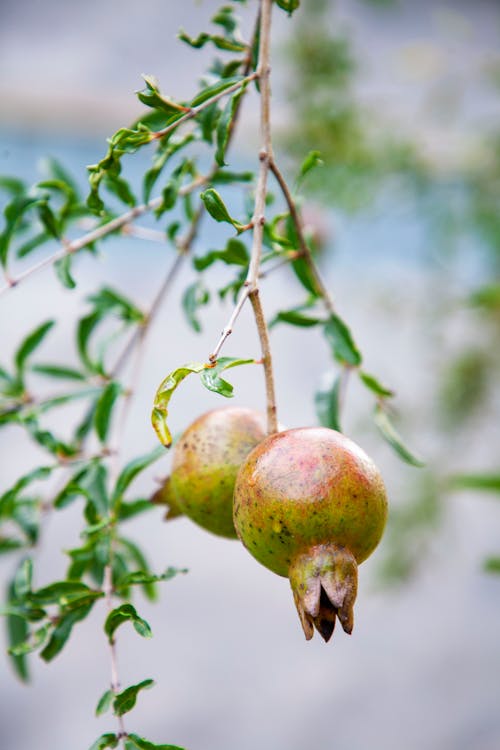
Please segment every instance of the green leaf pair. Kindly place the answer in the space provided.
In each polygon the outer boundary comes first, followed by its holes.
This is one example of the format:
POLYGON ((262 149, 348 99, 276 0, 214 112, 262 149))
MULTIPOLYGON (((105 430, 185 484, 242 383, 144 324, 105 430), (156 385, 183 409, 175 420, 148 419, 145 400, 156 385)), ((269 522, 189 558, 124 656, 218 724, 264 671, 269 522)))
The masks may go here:
POLYGON ((187 376, 193 373, 200 374, 202 383, 207 389, 226 397, 233 397, 233 386, 219 376, 222 371, 244 364, 256 363, 254 359, 243 359, 231 357, 221 357, 214 364, 196 363, 190 363, 171 372, 162 382, 157 390, 154 401, 151 419, 153 427, 161 443, 166 447, 170 447, 172 440, 172 436, 167 424, 168 408, 171 397, 178 386, 187 376))

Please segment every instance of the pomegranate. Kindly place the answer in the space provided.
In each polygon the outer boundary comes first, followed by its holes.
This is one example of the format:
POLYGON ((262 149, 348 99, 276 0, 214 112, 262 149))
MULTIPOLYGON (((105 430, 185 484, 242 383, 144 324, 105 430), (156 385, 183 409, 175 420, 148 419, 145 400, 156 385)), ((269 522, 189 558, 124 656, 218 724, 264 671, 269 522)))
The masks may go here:
POLYGON ((250 452, 266 435, 264 415, 246 408, 223 408, 211 411, 201 416, 188 427, 175 445, 173 457, 172 471, 164 486, 156 496, 156 501, 165 503, 169 506, 168 519, 183 514, 199 525, 215 534, 236 539, 232 516, 232 503, 235 480, 239 467, 250 452))
POLYGON ((271 435, 254 448, 241 467, 236 480, 234 502, 234 524, 238 535, 245 546, 258 561, 275 573, 289 578, 295 602, 306 639, 312 638, 315 627, 326 642, 331 638, 337 615, 345 632, 351 633, 353 626, 353 607, 357 590, 357 566, 369 556, 380 541, 386 521, 387 509, 386 491, 377 467, 358 445, 340 433, 326 428, 297 428, 271 435))

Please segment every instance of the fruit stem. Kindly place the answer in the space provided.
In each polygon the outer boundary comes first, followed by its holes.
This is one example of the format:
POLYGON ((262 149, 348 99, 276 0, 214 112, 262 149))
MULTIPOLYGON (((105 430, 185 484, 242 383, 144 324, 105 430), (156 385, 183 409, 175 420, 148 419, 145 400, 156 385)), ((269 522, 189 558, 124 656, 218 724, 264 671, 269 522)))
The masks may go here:
POLYGON ((267 413, 267 429, 269 435, 278 432, 278 423, 273 370, 272 358, 268 330, 260 299, 258 287, 251 291, 249 296, 252 306, 258 331, 262 352, 262 359, 264 370, 266 391, 267 413))

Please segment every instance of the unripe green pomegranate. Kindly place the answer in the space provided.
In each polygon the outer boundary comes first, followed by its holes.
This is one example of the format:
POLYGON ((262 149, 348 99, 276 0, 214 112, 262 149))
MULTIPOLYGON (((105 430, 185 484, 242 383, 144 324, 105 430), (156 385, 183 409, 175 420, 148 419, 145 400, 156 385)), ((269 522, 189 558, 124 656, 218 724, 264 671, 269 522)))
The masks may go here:
POLYGON ((201 416, 187 428, 175 445, 171 474, 153 500, 169 505, 168 519, 183 514, 210 532, 226 537, 236 538, 232 515, 232 504, 235 480, 240 466, 249 453, 266 436, 264 415, 246 408, 223 408, 211 411, 201 416))
POLYGON ((299 428, 273 434, 261 442, 250 454, 241 467, 236 481, 234 501, 234 524, 238 535, 245 546, 258 561, 275 573, 289 578, 298 612, 306 638, 311 639, 315 626, 326 642, 331 638, 337 615, 345 632, 351 633, 353 625, 353 607, 357 590, 357 566, 371 554, 381 539, 387 516, 386 492, 379 470, 362 449, 344 435, 326 428, 299 428))

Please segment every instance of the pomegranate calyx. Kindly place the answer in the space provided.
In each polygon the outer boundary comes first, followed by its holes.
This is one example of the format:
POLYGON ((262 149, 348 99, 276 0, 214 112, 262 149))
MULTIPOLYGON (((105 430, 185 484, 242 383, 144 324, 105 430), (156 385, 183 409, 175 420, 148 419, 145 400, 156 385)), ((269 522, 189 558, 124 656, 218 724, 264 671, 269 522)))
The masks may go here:
POLYGON ((345 633, 352 633, 354 621, 353 608, 357 591, 357 564, 353 555, 346 547, 332 543, 316 545, 297 555, 290 565, 289 578, 296 606, 306 639, 311 640, 315 628, 327 643, 331 637, 337 616, 345 633))

